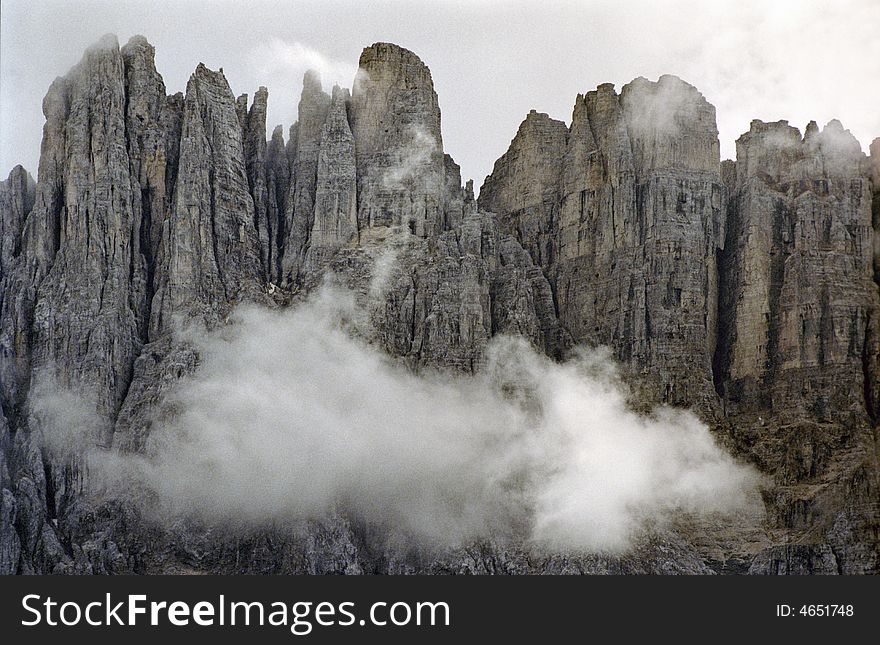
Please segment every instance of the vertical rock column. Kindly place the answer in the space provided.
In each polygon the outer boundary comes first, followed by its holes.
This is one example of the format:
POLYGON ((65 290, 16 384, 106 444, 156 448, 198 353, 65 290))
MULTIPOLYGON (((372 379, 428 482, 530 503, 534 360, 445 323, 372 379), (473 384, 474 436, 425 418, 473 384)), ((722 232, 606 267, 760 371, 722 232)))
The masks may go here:
POLYGON ((188 82, 183 117, 178 174, 171 214, 163 228, 161 249, 157 264, 157 290, 153 299, 150 326, 151 340, 169 328, 174 314, 199 316, 209 322, 219 319, 237 302, 257 293, 263 282, 260 245, 246 170, 241 128, 234 97, 222 72, 214 72, 200 64, 188 82))
POLYGON ((359 72, 354 84, 349 115, 356 148, 358 187, 358 229, 381 226, 404 226, 417 236, 425 237, 438 234, 444 218, 445 168, 440 127, 440 112, 429 69, 415 54, 398 46, 386 43, 377 43, 363 50, 359 63, 359 72))
POLYGON ((126 113, 126 128, 128 140, 133 212, 141 224, 138 233, 141 258, 143 285, 137 285, 136 293, 142 294, 143 302, 138 304, 140 337, 145 338, 147 334, 148 314, 154 288, 155 259, 159 251, 162 227, 169 216, 179 153, 180 111, 177 100, 166 98, 164 82, 155 68, 153 47, 141 36, 134 36, 121 50, 125 66, 127 98, 126 113))
POLYGON ((273 227, 269 220, 269 196, 267 184, 267 161, 266 121, 268 92, 265 87, 260 87, 256 93, 250 109, 247 113, 243 126, 243 141, 245 164, 249 187, 254 203, 254 224, 260 244, 261 261, 265 275, 269 276, 273 259, 272 248, 270 240, 273 227))
POLYGON ((876 138, 870 145, 870 156, 868 159, 868 167, 872 182, 873 194, 872 204, 874 236, 874 262, 875 280, 880 286, 880 138, 876 138))
POLYGON ((322 90, 320 79, 316 72, 310 71, 304 75, 302 95, 299 104, 298 119, 295 129, 295 146, 286 219, 289 223, 282 262, 282 283, 289 284, 296 280, 302 268, 314 220, 317 173, 323 127, 330 107, 331 97, 322 90))
POLYGON ((291 163, 286 151, 282 128, 279 124, 274 130, 267 147, 266 156, 267 220, 269 243, 269 247, 266 253, 267 269, 267 277, 269 281, 276 284, 280 282, 282 269, 281 260, 284 248, 285 225, 285 213, 291 180, 291 163))
MULTIPOLYGON (((47 248, 57 248, 51 268, 38 287, 33 317, 32 370, 50 370, 66 385, 83 388, 86 395, 95 397, 99 414, 112 419, 121 403, 131 377, 131 367, 140 348, 142 326, 146 311, 146 270, 140 253, 141 195, 136 193, 137 178, 133 178, 126 129, 126 66, 114 37, 108 37, 88 50, 82 62, 69 72, 66 96, 69 108, 65 119, 62 170, 60 209, 53 205, 44 213, 45 196, 33 216, 35 227, 49 225, 37 237, 44 239, 36 259, 40 263, 47 248), (36 221, 45 216, 47 222, 36 221)), ((46 177, 46 192, 55 192, 55 178, 46 177)))
POLYGON ((870 181, 864 170, 866 163, 857 141, 834 120, 822 132, 811 122, 803 136, 786 122, 768 123, 753 120, 750 131, 737 141, 736 186, 723 273, 725 281, 723 362, 726 381, 725 394, 734 405, 788 410, 819 420, 877 411, 872 374, 876 369, 877 288, 873 280, 873 237, 870 181))
POLYGON ((357 236, 357 182, 354 139, 349 126, 347 114, 348 91, 335 86, 327 119, 322 129, 317 166, 313 222, 305 265, 307 270, 314 270, 338 248, 357 236))
POLYGON ((31 298, 23 292, 30 286, 30 281, 18 267, 27 259, 22 253, 23 235, 26 218, 33 208, 35 200, 35 182, 23 167, 15 166, 5 181, 0 182, 0 315, 2 326, 0 333, 0 398, 3 413, 11 416, 19 398, 19 385, 27 373, 27 328, 17 326, 23 323, 21 314, 29 314, 31 306, 27 306, 31 298))
POLYGON ((532 110, 522 123, 507 152, 496 161, 492 172, 481 188, 478 202, 481 209, 499 214, 500 223, 505 232, 515 236, 529 253, 536 264, 549 270, 556 260, 556 231, 560 201, 560 182, 568 134, 568 130, 563 122, 552 119, 547 115, 532 110))

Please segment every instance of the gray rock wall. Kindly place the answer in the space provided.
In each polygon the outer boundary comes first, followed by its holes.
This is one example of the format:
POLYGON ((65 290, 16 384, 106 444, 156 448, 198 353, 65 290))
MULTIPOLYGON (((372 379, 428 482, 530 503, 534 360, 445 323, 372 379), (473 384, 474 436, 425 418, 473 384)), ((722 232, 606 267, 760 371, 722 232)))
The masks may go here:
POLYGON ((429 69, 412 52, 383 42, 364 49, 351 96, 338 87, 328 96, 313 73, 306 75, 297 121, 285 141, 280 125, 266 141, 267 90, 236 99, 222 73, 198 65, 183 95, 167 96, 149 42, 137 36, 120 49, 112 36, 90 49, 76 67, 53 83, 42 105, 46 118, 37 183, 19 166, 0 187, 0 573, 243 572, 377 573, 384 572, 643 572, 876 573, 880 562, 876 429, 880 384, 877 282, 880 139, 867 158, 837 122, 801 133, 786 124, 755 124, 738 142, 737 162, 720 162, 714 109, 696 89, 675 77, 633 81, 617 93, 609 83, 576 98, 571 125, 531 112, 474 201, 472 181, 462 188, 459 166, 443 151, 438 103, 429 69), (45 441, 46 419, 27 399, 46 372, 79 389, 105 424, 90 441, 124 452, 143 452, 153 427, 174 412, 165 395, 198 366, 198 352, 170 332, 182 320, 222 326, 235 305, 248 300, 281 307, 305 297, 331 273, 356 292, 369 315, 371 340, 411 368, 473 372, 484 366, 486 345, 494 334, 519 334, 552 358, 563 359, 575 344, 608 345, 624 367, 636 399, 647 408, 659 403, 690 406, 712 424, 722 442, 768 475, 766 527, 684 527, 661 531, 622 557, 535 555, 516 545, 488 543, 444 553, 411 553, 342 516, 303 527, 220 529, 186 521, 159 527, 124 500, 86 497, 89 474, 76 453, 57 452, 45 441))

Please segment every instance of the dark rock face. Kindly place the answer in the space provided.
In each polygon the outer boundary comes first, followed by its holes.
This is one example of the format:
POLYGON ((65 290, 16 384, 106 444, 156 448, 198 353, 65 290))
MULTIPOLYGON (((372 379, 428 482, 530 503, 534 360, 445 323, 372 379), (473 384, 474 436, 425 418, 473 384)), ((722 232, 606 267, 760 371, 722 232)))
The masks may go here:
POLYGON ((254 203, 254 225, 258 234, 260 253, 264 275, 269 276, 274 259, 272 252, 273 246, 272 241, 277 228, 277 222, 269 219, 270 214, 269 203, 270 198, 267 180, 267 160, 266 117, 268 94, 266 87, 259 87, 243 125, 243 140, 245 164, 250 192, 254 203))
POLYGON ((733 420, 763 414, 776 426, 760 432, 759 451, 770 449, 786 455, 775 467, 782 484, 771 506, 785 527, 802 535, 797 549, 777 548, 768 561, 753 565, 761 570, 851 572, 877 569, 878 549, 871 535, 880 520, 876 501, 879 494, 872 427, 877 419, 878 347, 878 294, 874 279, 871 181, 866 172, 866 159, 855 139, 834 120, 821 131, 811 122, 803 136, 785 122, 765 124, 756 120, 737 143, 736 177, 731 194, 726 244, 722 260, 722 291, 719 347, 716 362, 723 394, 733 420), (817 494, 808 488, 818 484, 825 489, 817 494))
POLYGON ((838 122, 802 135, 785 123, 756 123, 738 142, 737 162, 720 162, 714 109, 695 88, 676 78, 637 79, 617 93, 609 83, 576 98, 571 126, 532 111, 474 200, 472 181, 462 188, 459 166, 443 151, 438 102, 429 70, 412 52, 383 42, 364 49, 352 93, 336 87, 328 96, 314 72, 306 75, 297 121, 286 142, 280 125, 266 141, 267 89, 236 99, 221 72, 197 66, 184 95, 166 96, 151 44, 137 36, 122 48, 110 36, 88 51, 80 64, 52 84, 42 106, 46 119, 37 184, 18 166, 0 188, 0 573, 248 572, 285 573, 708 573, 876 573, 880 564, 880 496, 875 438, 880 401, 879 289, 880 139, 867 158, 838 122), (694 407, 727 446, 768 474, 767 525, 720 527, 683 525, 660 531, 621 557, 537 555, 514 545, 485 543, 441 553, 411 553, 342 516, 305 526, 219 530, 190 521, 161 525, 124 500, 88 497, 88 472, 76 452, 59 451, 47 440, 48 422, 27 396, 49 376, 82 392, 104 424, 87 441, 122 452, 143 452, 152 429, 175 411, 166 396, 200 362, 197 351, 172 331, 181 319, 217 326, 243 300, 283 307, 305 296, 331 274, 355 291, 368 314, 373 342, 411 368, 474 372, 485 366, 487 343, 497 333, 521 335, 542 353, 563 360, 575 343, 610 346, 643 406, 661 403, 694 407))

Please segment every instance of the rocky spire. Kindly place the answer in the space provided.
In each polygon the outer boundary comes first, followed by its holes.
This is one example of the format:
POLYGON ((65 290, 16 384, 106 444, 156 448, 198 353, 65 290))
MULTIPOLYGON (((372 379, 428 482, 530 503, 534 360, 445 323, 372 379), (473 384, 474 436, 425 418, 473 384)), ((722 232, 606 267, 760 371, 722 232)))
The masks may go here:
POLYGON ((254 203, 254 222, 258 235, 263 269, 266 276, 270 273, 272 260, 270 234, 274 227, 269 221, 269 197, 267 185, 267 173, 266 160, 267 156, 266 123, 268 92, 265 87, 260 87, 256 93, 250 109, 245 118, 245 124, 243 132, 243 140, 245 164, 249 187, 254 203))
POLYGON ((870 145, 870 149, 869 166, 874 187, 875 190, 880 190, 880 138, 876 138, 870 145))
POLYGON ((445 174, 438 102, 429 70, 415 54, 401 47, 386 43, 377 43, 365 49, 361 55, 351 99, 350 122, 356 145, 358 183, 358 225, 360 229, 379 226, 402 226, 419 236, 434 235, 440 230, 443 219, 445 174))
POLYGON ((313 225, 309 239, 306 268, 313 269, 320 265, 322 260, 339 247, 357 236, 357 202, 356 198, 357 182, 354 139, 349 126, 346 108, 350 92, 334 86, 331 105, 321 135, 316 176, 316 186, 313 225))
MULTIPOLYGON (((137 177, 133 177, 127 130, 126 68, 115 37, 107 37, 87 51, 81 62, 66 76, 69 110, 64 118, 64 148, 51 155, 62 158, 62 205, 58 213, 45 213, 48 224, 58 226, 39 235, 57 247, 51 268, 38 287, 33 317, 33 371, 50 370, 67 385, 83 385, 96 396, 99 411, 111 418, 117 410, 130 380, 131 366, 140 346, 140 335, 146 315, 146 271, 140 249, 141 203, 137 177)), ((39 226, 44 214, 41 209, 33 212, 34 226, 39 226)))
POLYGON ((268 248, 265 252, 268 280, 273 283, 279 283, 281 278, 281 258, 284 250, 285 222, 285 213, 291 181, 291 162, 286 149, 282 126, 278 125, 273 131, 271 139, 267 145, 266 160, 267 213, 266 217, 269 241, 268 248))
POLYGON ((8 275, 12 270, 15 261, 20 254, 21 246, 21 236, 26 216, 33 207, 35 198, 35 183, 32 177, 21 165, 14 167, 5 181, 0 181, 0 276, 8 275))
MULTIPOLYGON (((121 499, 91 501, 80 494, 86 472, 41 445, 42 421, 25 406, 32 378, 49 371, 90 401, 113 432, 113 448, 141 451, 177 379, 197 368, 197 350, 169 332, 178 315, 220 324, 237 302, 271 293, 276 304, 293 295, 264 281, 294 282, 300 297, 332 271, 366 305, 369 340, 412 367, 479 371, 494 334, 517 334, 554 359, 573 343, 609 346, 644 408, 660 403, 692 405, 737 452, 775 478, 766 499, 771 532, 755 525, 742 543, 725 528, 722 542, 735 542, 723 565, 701 545, 677 547, 676 554, 700 568, 761 572, 877 572, 877 474, 875 430, 880 398, 880 308, 876 282, 880 139, 867 159, 841 124, 808 125, 803 137, 786 123, 755 123, 738 142, 738 160, 719 163, 714 110, 695 88, 673 77, 634 81, 617 94, 610 83, 577 98, 570 128, 539 113, 530 114, 482 190, 479 212, 470 181, 463 191, 457 164, 442 151, 439 110, 428 70, 412 52, 381 43, 364 50, 354 94, 325 95, 315 74, 306 75, 299 116, 286 144, 280 127, 265 141, 266 90, 237 101, 221 73, 198 66, 183 94, 167 97, 149 43, 137 36, 121 49, 111 36, 89 50, 79 65, 52 84, 42 106, 46 117, 37 186, 19 166, 0 187, 0 573, 141 572, 145 564, 174 570, 183 549, 187 567, 205 570, 279 570, 301 566, 335 570, 382 570, 391 566, 383 548, 349 549, 363 539, 344 527, 320 538, 327 554, 302 553, 302 542, 281 534, 284 551, 239 548, 238 536, 190 534, 187 528, 148 525, 121 499)), ((528 572, 536 568, 488 545, 494 564, 528 572)), ((442 556, 443 569, 473 570, 454 553, 442 556)), ((663 552, 658 566, 689 568, 663 552)), ((630 560, 645 571, 642 550, 630 560)))
POLYGON ((157 289, 153 301, 150 326, 151 339, 167 330, 174 315, 197 315, 211 321, 224 314, 232 304, 258 292, 263 275, 259 237, 255 222, 254 202, 250 193, 242 142, 242 132, 234 97, 222 72, 214 72, 199 63, 187 86, 181 135, 179 167, 172 211, 163 231, 161 251, 157 266, 157 289))
POLYGON ((0 415, 5 414, 11 419, 16 408, 20 405, 29 375, 30 347, 29 325, 32 314, 34 295, 34 283, 27 265, 33 264, 26 252, 27 239, 23 237, 28 214, 33 210, 35 201, 35 186, 33 180, 23 167, 15 166, 5 181, 0 182, 0 324, 0 402, 0 415))
POLYGON ((662 75, 656 83, 640 77, 623 87, 620 100, 632 148, 635 170, 642 179, 651 172, 682 170, 717 174, 720 157, 715 109, 696 88, 672 75, 662 75))
POLYGON ((522 123, 507 152, 495 162, 492 174, 487 177, 481 189, 478 204, 483 210, 498 213, 502 227, 518 239, 539 266, 549 267, 555 262, 556 230, 560 200, 560 179, 568 134, 567 128, 564 123, 532 110, 522 123))
POLYGON ((293 163, 291 184, 286 216, 287 230, 282 265, 282 283, 288 284, 296 279, 303 265, 314 220, 317 171, 323 127, 330 107, 331 97, 323 91, 318 73, 310 70, 304 76, 296 129, 296 150, 293 163))
POLYGON ((125 66, 125 86, 127 99, 126 122, 133 201, 132 208, 141 225, 138 234, 145 284, 138 292, 143 294, 142 310, 145 314, 139 322, 140 336, 145 337, 148 314, 154 287, 155 259, 159 251, 162 228, 169 215, 179 155, 180 110, 177 104, 166 97, 164 82, 155 68, 153 47, 143 36, 134 36, 121 50, 125 66))

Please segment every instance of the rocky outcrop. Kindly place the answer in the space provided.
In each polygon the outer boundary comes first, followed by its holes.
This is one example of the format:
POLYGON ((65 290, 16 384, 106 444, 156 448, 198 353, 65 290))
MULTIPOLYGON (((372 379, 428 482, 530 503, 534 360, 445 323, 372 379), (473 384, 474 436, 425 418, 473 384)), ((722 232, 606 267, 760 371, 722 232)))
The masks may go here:
MULTIPOLYGON (((304 262, 314 218, 318 160, 323 129, 330 107, 331 97, 322 90, 320 79, 317 73, 310 71, 305 74, 296 127, 295 142, 290 189, 285 220, 288 224, 282 262, 281 283, 289 284, 296 280, 304 262)), ((291 141, 295 140, 292 132, 291 141)))
POLYGON ((281 282, 282 259, 287 231, 285 227, 288 194, 290 189, 292 160, 286 148, 283 136, 283 128, 279 125, 275 129, 267 146, 266 159, 267 222, 269 227, 268 248, 265 252, 267 267, 267 275, 270 282, 276 284, 281 282))
POLYGON ((0 243, 0 274, 5 275, 12 271, 16 259, 19 255, 21 250, 21 236, 26 216, 33 207, 35 196, 35 181, 21 165, 14 167, 5 181, 0 181, 0 243))
POLYGON ((857 573, 876 570, 880 557, 875 534, 880 521, 878 472, 874 437, 878 396, 878 315, 880 311, 873 267, 874 231, 872 225, 870 182, 859 143, 834 120, 822 130, 810 122, 803 136, 786 122, 764 123, 756 120, 738 141, 729 211, 726 246, 721 261, 722 282, 716 374, 735 436, 750 436, 748 449, 778 483, 767 503, 775 523, 785 529, 786 540, 760 555, 751 570, 764 573, 857 573))
POLYGON ((874 238, 874 252, 875 282, 880 283, 880 232, 880 199, 880 138, 876 138, 870 145, 870 156, 868 159, 868 167, 872 179, 873 193, 872 212, 873 210, 873 225, 875 233, 874 238))
POLYGON ((553 285, 561 327, 577 341, 610 346, 625 365, 643 400, 692 405, 730 437, 740 454, 755 462, 776 482, 766 501, 774 526, 782 527, 783 541, 762 550, 750 565, 753 573, 852 573, 876 570, 880 557, 873 533, 880 522, 874 438, 878 402, 877 289, 871 270, 876 240, 872 227, 869 177, 876 167, 862 155, 855 140, 834 121, 821 132, 811 123, 804 137, 788 125, 755 123, 738 144, 738 161, 719 164, 714 110, 695 89, 673 77, 663 77, 655 84, 639 78, 617 95, 609 84, 578 98, 567 137, 539 135, 559 130, 549 118, 531 113, 481 191, 480 204, 492 205, 538 261, 553 285))
POLYGON ((868 159, 869 166, 874 187, 876 190, 880 184, 880 138, 875 138, 870 145, 870 155, 868 159))
POLYGON ((663 76, 656 84, 640 78, 626 86, 619 97, 609 83, 576 99, 571 128, 533 111, 524 121, 508 152, 500 159, 480 192, 480 207, 496 210, 553 283, 560 320, 576 342, 610 346, 640 383, 648 400, 710 408, 713 404, 711 357, 714 349, 717 288, 716 249, 723 244, 724 189, 721 183, 714 108, 691 86, 672 76, 663 76))
POLYGON ((256 226, 254 201, 249 189, 240 124, 235 105, 235 99, 222 72, 213 72, 200 63, 188 82, 182 123, 179 166, 172 210, 163 227, 162 242, 156 268, 157 285, 151 311, 150 338, 156 338, 169 328, 175 315, 197 316, 212 322, 221 318, 231 304, 259 293, 263 279, 259 233, 256 226))
POLYGON ((549 268, 555 264, 557 243, 556 237, 560 204, 561 176, 569 131, 563 122, 552 119, 547 115, 532 110, 521 125, 507 152, 496 162, 492 172, 481 188, 478 203, 481 209, 498 213, 505 230, 516 236, 538 265, 549 268))
POLYGON ((515 239, 502 233, 495 217, 491 214, 474 213, 466 217, 461 225, 429 241, 404 233, 371 232, 358 247, 339 253, 329 267, 338 276, 345 276, 346 285, 366 294, 365 300, 378 341, 391 355, 400 357, 415 370, 426 367, 475 372, 485 365, 487 344, 494 334, 517 334, 529 339, 536 348, 551 355, 558 355, 562 336, 556 317, 549 283, 515 239))
POLYGON ((725 253, 721 362, 725 396, 731 403, 748 408, 781 409, 813 419, 828 420, 850 413, 876 415, 876 395, 865 371, 876 372, 878 301, 873 275, 873 240, 870 180, 863 174, 864 156, 857 141, 835 121, 821 131, 812 122, 803 136, 785 121, 770 124, 754 121, 749 132, 737 141, 736 188, 732 200, 725 253))
MULTIPOLYGON (((84 388, 95 399, 100 413, 111 419, 120 406, 131 377, 131 366, 138 352, 147 318, 147 274, 140 243, 142 195, 131 159, 143 142, 141 137, 127 138, 126 64, 114 38, 110 36, 92 48, 66 78, 64 98, 67 108, 63 113, 64 144, 57 154, 63 174, 57 214, 42 213, 42 201, 31 215, 35 227, 54 224, 58 228, 41 231, 38 235, 53 242, 52 264, 37 288, 32 327, 32 372, 51 371, 62 383, 84 388)), ((134 116, 149 93, 157 89, 144 81, 141 68, 130 71, 139 94, 130 114, 134 116)), ((149 65, 149 56, 131 58, 136 65, 149 65)))
MULTIPOLYGON (((23 236, 27 216, 33 208, 35 201, 35 187, 33 179, 21 166, 16 166, 5 181, 0 182, 0 324, 0 391, 2 407, 0 413, 12 416, 21 399, 21 394, 26 384, 29 363, 30 341, 28 332, 34 297, 32 283, 24 267, 26 255, 22 257, 23 236)), ((4 429, 7 423, 4 417, 3 423, 4 429)))
POLYGON ((377 43, 365 49, 360 57, 358 74, 353 87, 350 112, 351 128, 355 139, 358 174, 358 229, 393 225, 407 227, 415 236, 426 237, 439 233, 444 213, 444 198, 445 168, 440 127, 440 112, 429 69, 415 54, 398 46, 386 43, 377 43))
POLYGON ((315 270, 342 245, 357 237, 357 178, 354 139, 348 122, 347 107, 350 92, 335 86, 329 111, 321 133, 317 162, 313 220, 305 262, 306 270, 315 270))
POLYGON ((245 166, 248 180, 249 190, 254 202, 254 225, 257 231, 261 259, 264 275, 268 276, 273 260, 271 251, 273 246, 270 241, 277 226, 277 222, 269 222, 269 195, 267 183, 267 158, 266 119, 268 92, 265 87, 260 87, 247 114, 243 131, 243 139, 245 166))

